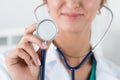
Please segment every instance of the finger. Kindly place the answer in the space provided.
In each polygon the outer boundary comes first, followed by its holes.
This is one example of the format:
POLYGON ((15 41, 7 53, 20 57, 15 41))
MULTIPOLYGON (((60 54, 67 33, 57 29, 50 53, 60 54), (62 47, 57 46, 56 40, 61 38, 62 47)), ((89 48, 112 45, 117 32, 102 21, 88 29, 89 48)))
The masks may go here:
POLYGON ((28 42, 32 43, 37 44, 40 48, 45 49, 48 47, 45 43, 44 45, 44 42, 41 40, 35 35, 33 35, 29 34, 29 35, 24 36, 21 41, 20 44, 28 43, 28 42))
POLYGON ((40 61, 41 59, 42 55, 41 57, 41 51, 43 50, 39 49, 38 49, 37 53, 39 56, 40 61))
POLYGON ((11 51, 9 55, 6 59, 6 63, 10 64, 8 65, 13 65, 19 63, 19 62, 21 59, 25 61, 26 64, 31 65, 30 62, 30 56, 28 54, 27 55, 25 51, 19 48, 14 49, 16 50, 11 51), (9 61, 10 63, 11 64, 8 63, 9 61))
POLYGON ((19 46, 19 47, 24 49, 22 50, 24 50, 29 54, 33 61, 35 65, 41 65, 41 63, 39 57, 39 56, 35 51, 33 47, 30 43, 25 43, 19 46))
POLYGON ((33 65, 30 60, 31 60, 30 54, 29 56, 23 49, 17 48, 17 52, 19 53, 17 53, 19 58, 23 59, 27 64, 28 65, 33 65))
POLYGON ((28 26, 25 30, 25 34, 31 34, 35 31, 37 27, 37 23, 32 24, 29 28, 28 26))

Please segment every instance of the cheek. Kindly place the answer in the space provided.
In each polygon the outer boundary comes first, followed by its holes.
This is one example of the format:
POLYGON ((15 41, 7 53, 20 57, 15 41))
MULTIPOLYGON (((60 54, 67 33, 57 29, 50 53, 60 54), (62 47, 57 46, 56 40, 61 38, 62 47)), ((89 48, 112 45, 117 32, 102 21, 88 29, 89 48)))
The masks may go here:
POLYGON ((51 14, 55 14, 58 10, 59 11, 60 6, 62 2, 61 0, 48 0, 48 3, 47 3, 49 10, 51 14))
POLYGON ((92 13, 96 13, 97 11, 100 7, 100 3, 98 2, 92 2, 90 3, 89 1, 88 5, 85 6, 85 7, 87 11, 92 13))
POLYGON ((56 24, 57 22, 57 25, 60 20, 60 12, 61 14, 60 10, 61 12, 61 7, 63 4, 63 0, 48 0, 48 3, 47 3, 49 10, 51 18, 55 21, 56 24))
POLYGON ((100 7, 100 4, 97 2, 92 2, 88 4, 89 5, 84 6, 86 12, 86 16, 87 20, 91 22, 94 18, 96 15, 96 14, 100 7))

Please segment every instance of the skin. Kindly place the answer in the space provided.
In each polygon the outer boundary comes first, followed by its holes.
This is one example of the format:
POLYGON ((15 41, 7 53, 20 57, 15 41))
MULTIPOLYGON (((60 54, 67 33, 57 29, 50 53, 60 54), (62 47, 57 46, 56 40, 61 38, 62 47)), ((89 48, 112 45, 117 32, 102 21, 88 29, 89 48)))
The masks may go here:
MULTIPOLYGON (((58 28, 59 32, 57 36, 54 40, 53 43, 58 47, 62 49, 69 65, 74 66, 78 65, 91 48, 90 43, 90 33, 91 24, 97 12, 105 2, 104 0, 45 0, 46 3, 50 12, 50 14, 56 24, 58 28)), ((42 43, 42 40, 41 40, 36 36, 32 34, 36 29, 37 27, 37 22, 26 29, 22 39, 21 40, 15 49, 9 52, 10 53, 7 57, 6 60, 6 64, 8 68, 10 74, 12 78, 12 80, 39 80, 39 71, 41 63, 40 61, 41 57, 40 53, 41 49, 45 49, 49 47, 49 45, 46 45, 42 43), (33 48, 32 43, 33 43, 37 44, 40 48, 36 53, 33 48)), ((81 68, 76 71, 75 76, 75 80, 88 80, 89 74, 91 70, 91 58, 86 61, 86 62, 81 68)), ((68 71, 70 75, 70 71, 68 69, 68 71)), ((63 62, 62 59, 61 62, 63 62)))

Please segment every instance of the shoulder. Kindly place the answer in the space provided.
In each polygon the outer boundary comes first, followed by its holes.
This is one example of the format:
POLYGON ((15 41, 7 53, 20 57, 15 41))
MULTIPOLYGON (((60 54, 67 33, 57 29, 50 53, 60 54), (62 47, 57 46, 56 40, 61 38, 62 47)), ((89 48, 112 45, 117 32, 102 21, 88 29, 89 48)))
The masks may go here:
POLYGON ((95 51, 94 54, 95 59, 97 63, 96 68, 96 76, 97 80, 120 80, 120 75, 119 77, 120 73, 120 67, 115 64, 114 63, 103 56, 103 53, 101 49, 99 49, 95 51))
POLYGON ((102 58, 99 60, 97 60, 97 74, 99 74, 99 76, 102 75, 101 77, 105 76, 106 78, 106 80, 108 79, 115 80, 120 80, 120 75, 119 77, 120 73, 120 67, 119 66, 115 64, 111 61, 103 57, 104 58, 102 58), (107 77, 108 77, 108 78, 107 79, 107 77))
POLYGON ((120 76, 120 66, 117 65, 111 61, 107 59, 104 59, 104 63, 108 68, 114 72, 119 74, 120 76))

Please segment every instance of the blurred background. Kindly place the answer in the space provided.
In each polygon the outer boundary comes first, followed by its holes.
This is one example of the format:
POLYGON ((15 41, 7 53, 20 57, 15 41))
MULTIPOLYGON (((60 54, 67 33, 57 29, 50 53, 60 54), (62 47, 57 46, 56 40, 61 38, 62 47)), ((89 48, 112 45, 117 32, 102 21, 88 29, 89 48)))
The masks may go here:
MULTIPOLYGON (((2 54, 9 50, 13 49, 18 43, 22 36, 25 28, 32 24, 36 22, 34 15, 34 10, 37 5, 41 4, 42 1, 40 0, 0 0, 0 54, 2 54)), ((111 26, 110 30, 107 34, 107 35, 104 40, 100 46, 100 47, 103 51, 104 56, 115 63, 116 64, 120 66, 120 0, 108 0, 108 4, 107 2, 108 7, 112 10, 114 15, 114 19, 111 26)), ((103 20, 103 18, 100 19, 103 20)), ((102 26, 102 23, 101 24, 102 26)))

